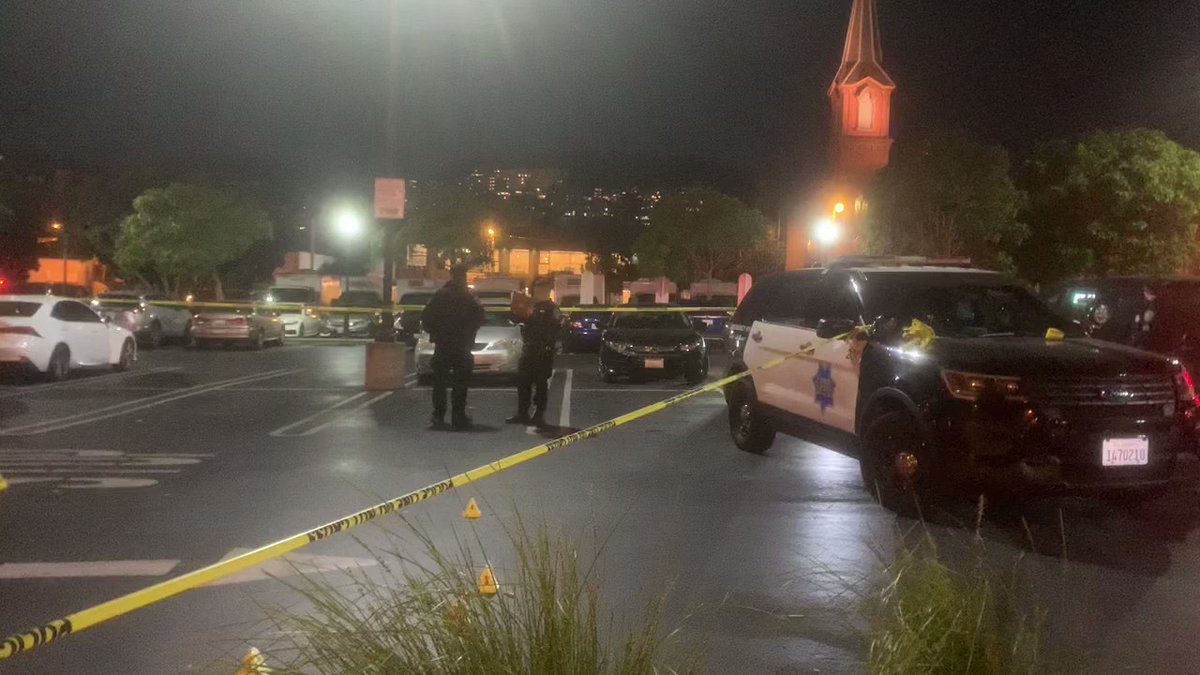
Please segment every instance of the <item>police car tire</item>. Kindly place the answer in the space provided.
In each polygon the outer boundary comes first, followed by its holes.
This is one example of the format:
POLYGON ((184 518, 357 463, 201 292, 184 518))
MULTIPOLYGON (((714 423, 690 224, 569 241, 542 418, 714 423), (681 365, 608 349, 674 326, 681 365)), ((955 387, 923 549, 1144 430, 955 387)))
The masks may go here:
POLYGON ((930 475, 929 456, 917 425, 909 414, 899 411, 891 411, 878 416, 868 424, 862 439, 862 450, 860 456, 860 468, 864 487, 880 505, 902 516, 918 518, 925 514, 927 508, 933 504, 934 496, 930 475), (895 456, 900 451, 908 452, 915 456, 918 463, 916 476, 904 485, 900 483, 895 467, 895 456))
POLYGON ((774 443, 776 430, 770 420, 763 414, 752 386, 743 382, 732 388, 727 402, 730 432, 736 446, 743 451, 759 454, 766 452, 774 443))

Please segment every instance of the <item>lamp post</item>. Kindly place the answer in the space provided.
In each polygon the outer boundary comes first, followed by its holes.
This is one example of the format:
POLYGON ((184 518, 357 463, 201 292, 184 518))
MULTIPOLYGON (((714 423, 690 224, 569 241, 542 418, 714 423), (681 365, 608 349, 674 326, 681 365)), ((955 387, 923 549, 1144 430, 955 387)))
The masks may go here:
POLYGON ((50 228, 58 234, 61 252, 62 264, 62 280, 63 288, 62 290, 65 294, 68 274, 67 270, 68 264, 67 233, 62 223, 58 221, 53 221, 50 228))
MULTIPOLYGON (((347 270, 348 265, 350 244, 361 238, 364 228, 363 219, 357 212, 349 209, 344 209, 336 214, 333 223, 335 231, 342 238, 344 245, 344 258, 341 263, 341 292, 339 297, 345 294, 349 289, 349 276, 347 270)), ((349 313, 343 312, 343 331, 348 337, 349 325, 349 313)))

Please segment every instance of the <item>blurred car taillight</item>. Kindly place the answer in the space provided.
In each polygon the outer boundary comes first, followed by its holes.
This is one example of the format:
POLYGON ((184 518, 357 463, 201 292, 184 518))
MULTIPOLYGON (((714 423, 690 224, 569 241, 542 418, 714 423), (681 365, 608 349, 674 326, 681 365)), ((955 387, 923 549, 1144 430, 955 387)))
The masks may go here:
POLYGON ((226 323, 230 325, 244 325, 247 323, 247 319, 245 317, 237 316, 226 320, 226 323))
POLYGON ((1187 368, 1180 365, 1175 377, 1176 398, 1178 402, 1190 405, 1200 405, 1200 398, 1198 398, 1195 389, 1193 380, 1187 368))
POLYGON ((573 321, 570 323, 570 327, 574 329, 580 329, 584 328, 584 324, 582 322, 578 321, 573 321))
POLYGON ((36 337, 41 337, 39 333, 31 326, 0 326, 0 334, 5 334, 26 335, 36 337))

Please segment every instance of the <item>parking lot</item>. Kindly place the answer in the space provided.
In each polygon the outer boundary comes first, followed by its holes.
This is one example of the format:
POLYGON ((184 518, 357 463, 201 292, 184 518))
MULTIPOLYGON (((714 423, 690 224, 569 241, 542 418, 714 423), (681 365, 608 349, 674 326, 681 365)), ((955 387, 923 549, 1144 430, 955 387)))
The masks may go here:
MULTIPOLYGON (((79 375, 64 383, 11 383, 0 386, 0 472, 11 485, 0 497, 0 630, 8 634, 289 535, 546 440, 532 430, 503 424, 514 411, 514 391, 502 381, 481 381, 471 394, 472 432, 430 431, 428 391, 414 380, 396 392, 363 392, 363 344, 313 339, 261 351, 187 351, 173 346, 142 353, 132 372, 79 375)), ((487 547, 505 539, 501 525, 517 514, 598 546, 609 608, 630 615, 671 584, 667 624, 681 627, 680 642, 703 645, 709 671, 757 673, 860 672, 864 651, 855 604, 839 580, 863 578, 885 562, 894 541, 915 526, 877 507, 864 492, 853 454, 783 437, 764 457, 737 451, 729 440, 723 399, 710 393, 412 508, 408 516, 440 541, 467 534, 487 547), (458 515, 471 495, 480 499, 485 517, 469 523, 458 515)), ((1047 647, 1064 670, 1083 672, 1178 672, 1181 664, 1200 664, 1200 647, 1191 635, 1199 620, 1200 548, 1194 531, 1200 516, 1195 493, 1169 496, 1133 510, 1086 500, 1038 500, 996 509, 978 531, 990 565, 1013 571, 1047 613, 1047 647)), ((295 574, 294 566, 269 563, 265 571, 242 573, 1 663, 0 673, 232 672, 247 646, 271 640, 262 607, 296 602, 276 577, 295 574)), ((604 384, 596 374, 594 355, 560 356, 552 383, 550 420, 566 430, 594 424, 686 389, 682 381, 604 384)), ((291 565, 319 572, 374 564, 352 537, 343 534, 289 555, 291 565)), ((968 503, 926 526, 938 544, 952 551, 976 546, 973 509, 968 503)), ((710 380, 724 372, 724 356, 713 354, 710 380)))

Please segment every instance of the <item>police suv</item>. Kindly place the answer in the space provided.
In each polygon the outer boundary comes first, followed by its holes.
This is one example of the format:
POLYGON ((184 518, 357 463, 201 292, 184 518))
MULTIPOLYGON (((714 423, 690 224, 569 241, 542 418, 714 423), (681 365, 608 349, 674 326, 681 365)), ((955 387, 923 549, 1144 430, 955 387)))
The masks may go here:
POLYGON ((840 436, 858 451, 864 485, 886 508, 913 514, 932 499, 952 493, 1033 492, 1143 495, 1188 480, 1195 467, 1198 403, 1189 373, 1177 360, 1085 337, 1079 325, 1059 317, 1018 282, 1002 274, 961 266, 934 264, 923 260, 854 258, 837 260, 827 268, 784 273, 758 282, 743 300, 730 323, 731 374, 754 368, 786 355, 803 353, 728 386, 726 393, 731 434, 738 448, 759 454, 772 446, 777 432, 808 437, 840 436), (911 339, 913 326, 920 326, 931 339, 911 339))

